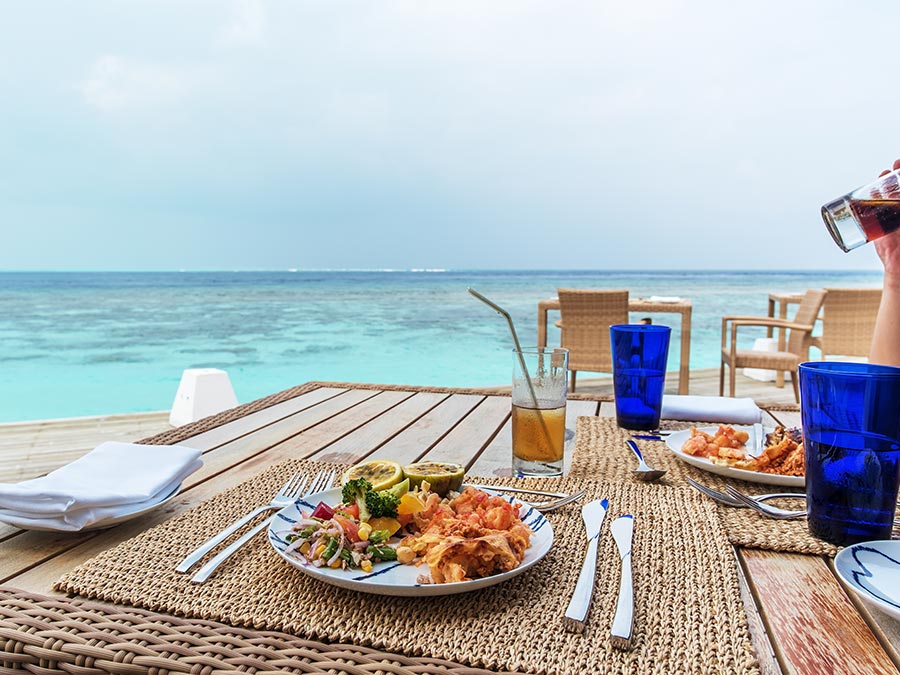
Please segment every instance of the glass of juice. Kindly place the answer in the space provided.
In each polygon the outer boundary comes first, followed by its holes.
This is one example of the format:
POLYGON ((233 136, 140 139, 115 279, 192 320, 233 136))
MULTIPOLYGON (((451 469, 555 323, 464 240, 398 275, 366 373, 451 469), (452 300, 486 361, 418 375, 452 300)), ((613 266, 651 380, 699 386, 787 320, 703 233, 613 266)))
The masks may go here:
POLYGON ((660 418, 669 343, 671 331, 670 327, 648 324, 610 325, 614 388, 617 422, 620 427, 635 430, 650 430, 658 428, 660 418))
POLYGON ((890 539, 900 480, 900 368, 863 363, 812 362, 800 364, 801 411, 804 441, 808 526, 812 535, 837 545, 847 545, 869 540, 890 539))
POLYGON ((881 177, 876 181, 830 202, 822 207, 821 212, 829 232, 840 248, 847 252, 875 239, 879 238, 900 228, 900 171, 893 171, 881 177))
POLYGON ((512 462, 513 474, 517 476, 562 476, 566 428, 567 373, 568 349, 536 347, 513 351, 512 418, 512 462))

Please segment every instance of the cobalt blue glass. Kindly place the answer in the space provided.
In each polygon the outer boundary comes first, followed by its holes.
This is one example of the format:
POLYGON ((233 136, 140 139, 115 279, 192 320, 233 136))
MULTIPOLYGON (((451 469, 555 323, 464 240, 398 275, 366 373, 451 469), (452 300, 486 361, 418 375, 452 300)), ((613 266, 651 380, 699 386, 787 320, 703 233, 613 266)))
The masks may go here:
POLYGON ((610 326, 615 398, 617 422, 620 427, 635 430, 649 430, 658 428, 659 423, 671 329, 665 326, 642 324, 610 326))
POLYGON ((900 368, 863 363, 809 362, 800 365, 801 411, 805 452, 808 528, 814 536, 838 545, 847 545, 868 540, 890 539, 900 481, 900 368))

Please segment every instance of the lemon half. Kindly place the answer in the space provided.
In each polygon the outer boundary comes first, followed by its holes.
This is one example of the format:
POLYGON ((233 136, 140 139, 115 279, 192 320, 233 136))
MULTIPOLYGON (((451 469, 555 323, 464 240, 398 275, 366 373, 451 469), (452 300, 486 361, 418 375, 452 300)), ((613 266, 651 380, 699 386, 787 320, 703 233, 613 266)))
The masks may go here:
POLYGON ((372 484, 372 489, 376 491, 388 489, 404 480, 404 473, 400 464, 392 460, 378 459, 373 459, 358 464, 345 471, 340 482, 344 484, 353 479, 364 478, 372 484))

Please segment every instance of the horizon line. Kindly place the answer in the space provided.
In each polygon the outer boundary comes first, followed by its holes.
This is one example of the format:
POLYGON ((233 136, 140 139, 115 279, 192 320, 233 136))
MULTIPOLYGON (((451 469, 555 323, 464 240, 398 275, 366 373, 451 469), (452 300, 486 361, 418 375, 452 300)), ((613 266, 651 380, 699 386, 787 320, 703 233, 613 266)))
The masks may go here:
POLYGON ((398 273, 433 274, 479 272, 521 273, 526 272, 549 273, 626 273, 659 274, 680 273, 685 274, 719 273, 741 274, 746 273, 817 274, 882 274, 882 269, 852 269, 838 270, 813 268, 800 270, 795 267, 786 269, 778 268, 712 268, 699 270, 695 268, 669 268, 652 270, 637 268, 305 268, 243 268, 237 269, 213 268, 111 269, 0 269, 0 274, 203 274, 226 273, 232 274, 263 273, 305 274, 310 273, 378 273, 387 274, 398 273))

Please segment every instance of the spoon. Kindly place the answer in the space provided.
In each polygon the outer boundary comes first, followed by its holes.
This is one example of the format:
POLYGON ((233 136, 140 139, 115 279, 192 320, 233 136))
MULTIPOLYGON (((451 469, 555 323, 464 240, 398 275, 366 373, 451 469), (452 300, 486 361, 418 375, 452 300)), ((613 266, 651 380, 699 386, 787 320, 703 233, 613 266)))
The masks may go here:
POLYGON ((638 480, 645 482, 654 481, 660 478, 668 472, 665 470, 656 470, 649 467, 644 460, 640 451, 636 443, 631 440, 627 440, 626 442, 640 462, 638 468, 632 471, 633 476, 638 480))

